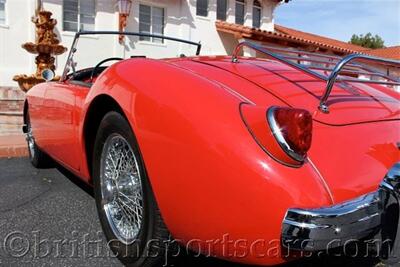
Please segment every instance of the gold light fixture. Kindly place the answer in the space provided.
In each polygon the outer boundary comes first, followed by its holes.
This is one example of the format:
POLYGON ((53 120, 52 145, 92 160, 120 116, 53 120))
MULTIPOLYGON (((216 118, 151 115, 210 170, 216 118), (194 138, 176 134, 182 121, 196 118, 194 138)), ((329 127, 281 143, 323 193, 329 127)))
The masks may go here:
MULTIPOLYGON (((127 26, 127 20, 130 14, 132 5, 132 0, 117 0, 117 4, 119 15, 119 31, 122 32, 124 31, 126 26, 127 26)), ((121 43, 124 41, 125 35, 120 34, 122 35, 119 36, 119 42, 121 43)))

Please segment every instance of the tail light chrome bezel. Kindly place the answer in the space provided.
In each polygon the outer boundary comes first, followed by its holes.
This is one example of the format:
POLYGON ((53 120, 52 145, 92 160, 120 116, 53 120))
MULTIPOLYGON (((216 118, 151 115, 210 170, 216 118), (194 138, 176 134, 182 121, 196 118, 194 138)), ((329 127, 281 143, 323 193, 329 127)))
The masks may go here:
POLYGON ((270 127, 272 131, 272 133, 280 147, 284 150, 287 155, 292 158, 292 159, 301 163, 303 163, 306 158, 307 158, 307 154, 302 155, 302 154, 297 153, 289 144, 283 135, 282 131, 277 121, 276 122, 275 114, 276 110, 280 107, 272 106, 274 107, 270 107, 267 111, 267 120, 270 127))

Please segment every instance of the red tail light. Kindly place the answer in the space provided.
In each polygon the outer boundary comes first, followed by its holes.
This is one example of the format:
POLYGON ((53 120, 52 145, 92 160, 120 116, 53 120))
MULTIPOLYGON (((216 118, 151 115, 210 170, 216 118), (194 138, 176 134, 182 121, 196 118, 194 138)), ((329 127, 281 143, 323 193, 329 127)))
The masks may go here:
POLYGON ((311 146, 312 134, 312 115, 306 110, 282 107, 271 107, 267 113, 267 119, 274 136, 281 147, 290 157, 297 161, 302 162, 311 146))
POLYGON ((310 149, 312 136, 312 116, 308 111, 304 110, 285 107, 273 106, 267 110, 262 106, 244 104, 240 106, 242 118, 247 128, 259 146, 270 156, 277 161, 291 167, 298 167, 302 165, 307 155, 307 151, 310 149))

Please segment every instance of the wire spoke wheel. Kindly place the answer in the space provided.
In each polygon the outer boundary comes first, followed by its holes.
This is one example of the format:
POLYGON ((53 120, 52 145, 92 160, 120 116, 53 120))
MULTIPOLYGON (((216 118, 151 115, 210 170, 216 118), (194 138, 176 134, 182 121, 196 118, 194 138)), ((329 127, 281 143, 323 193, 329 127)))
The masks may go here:
POLYGON ((127 140, 119 134, 112 134, 106 140, 103 148, 100 165, 100 182, 102 201, 102 206, 105 212, 109 224, 115 236, 124 244, 130 244, 135 241, 141 229, 143 218, 143 191, 138 162, 132 149, 127 140))
POLYGON ((24 122, 26 126, 25 131, 27 144, 29 155, 29 159, 32 165, 36 168, 45 168, 54 167, 53 163, 50 157, 37 146, 36 140, 34 135, 30 118, 29 110, 25 110, 24 113, 24 122))
POLYGON ((170 234, 164 223, 148 178, 145 165, 135 136, 127 120, 120 114, 114 111, 110 111, 104 116, 97 130, 93 154, 93 181, 96 204, 100 221, 109 246, 112 251, 123 264, 133 267, 156 266, 166 256, 167 248, 163 244, 169 240, 170 234))
POLYGON ((28 130, 27 128, 26 139, 28 144, 28 148, 30 153, 30 155, 33 159, 35 156, 35 143, 33 134, 31 125, 28 122, 27 126, 28 130))

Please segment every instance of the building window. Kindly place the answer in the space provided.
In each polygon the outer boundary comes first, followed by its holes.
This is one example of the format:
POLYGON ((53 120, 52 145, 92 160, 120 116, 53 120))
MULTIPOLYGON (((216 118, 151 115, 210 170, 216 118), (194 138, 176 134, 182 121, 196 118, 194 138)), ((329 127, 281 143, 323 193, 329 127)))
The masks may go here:
POLYGON ((227 0, 217 0, 217 19, 220 20, 225 21, 227 18, 227 0))
POLYGON ((253 23, 252 23, 254 28, 260 28, 261 26, 261 20, 262 8, 260 2, 261 1, 255 0, 253 4, 253 23))
POLYGON ((63 27, 64 31, 72 31, 76 32, 82 30, 94 30, 95 20, 95 0, 63 0, 63 27))
POLYGON ((208 0, 197 0, 196 3, 196 15, 201 16, 207 17, 208 15, 208 0))
POLYGON ((245 1, 243 0, 236 0, 235 9, 235 23, 238 24, 242 25, 244 24, 245 6, 245 1))
MULTIPOLYGON (((139 9, 139 32, 144 33, 162 35, 164 35, 164 8, 157 7, 140 4, 139 9)), ((150 37, 146 37, 140 36, 140 40, 153 42, 158 43, 163 43, 163 39, 150 37)))
POLYGON ((7 0, 0 0, 0 24, 5 24, 6 22, 5 5, 5 1, 7 0))

